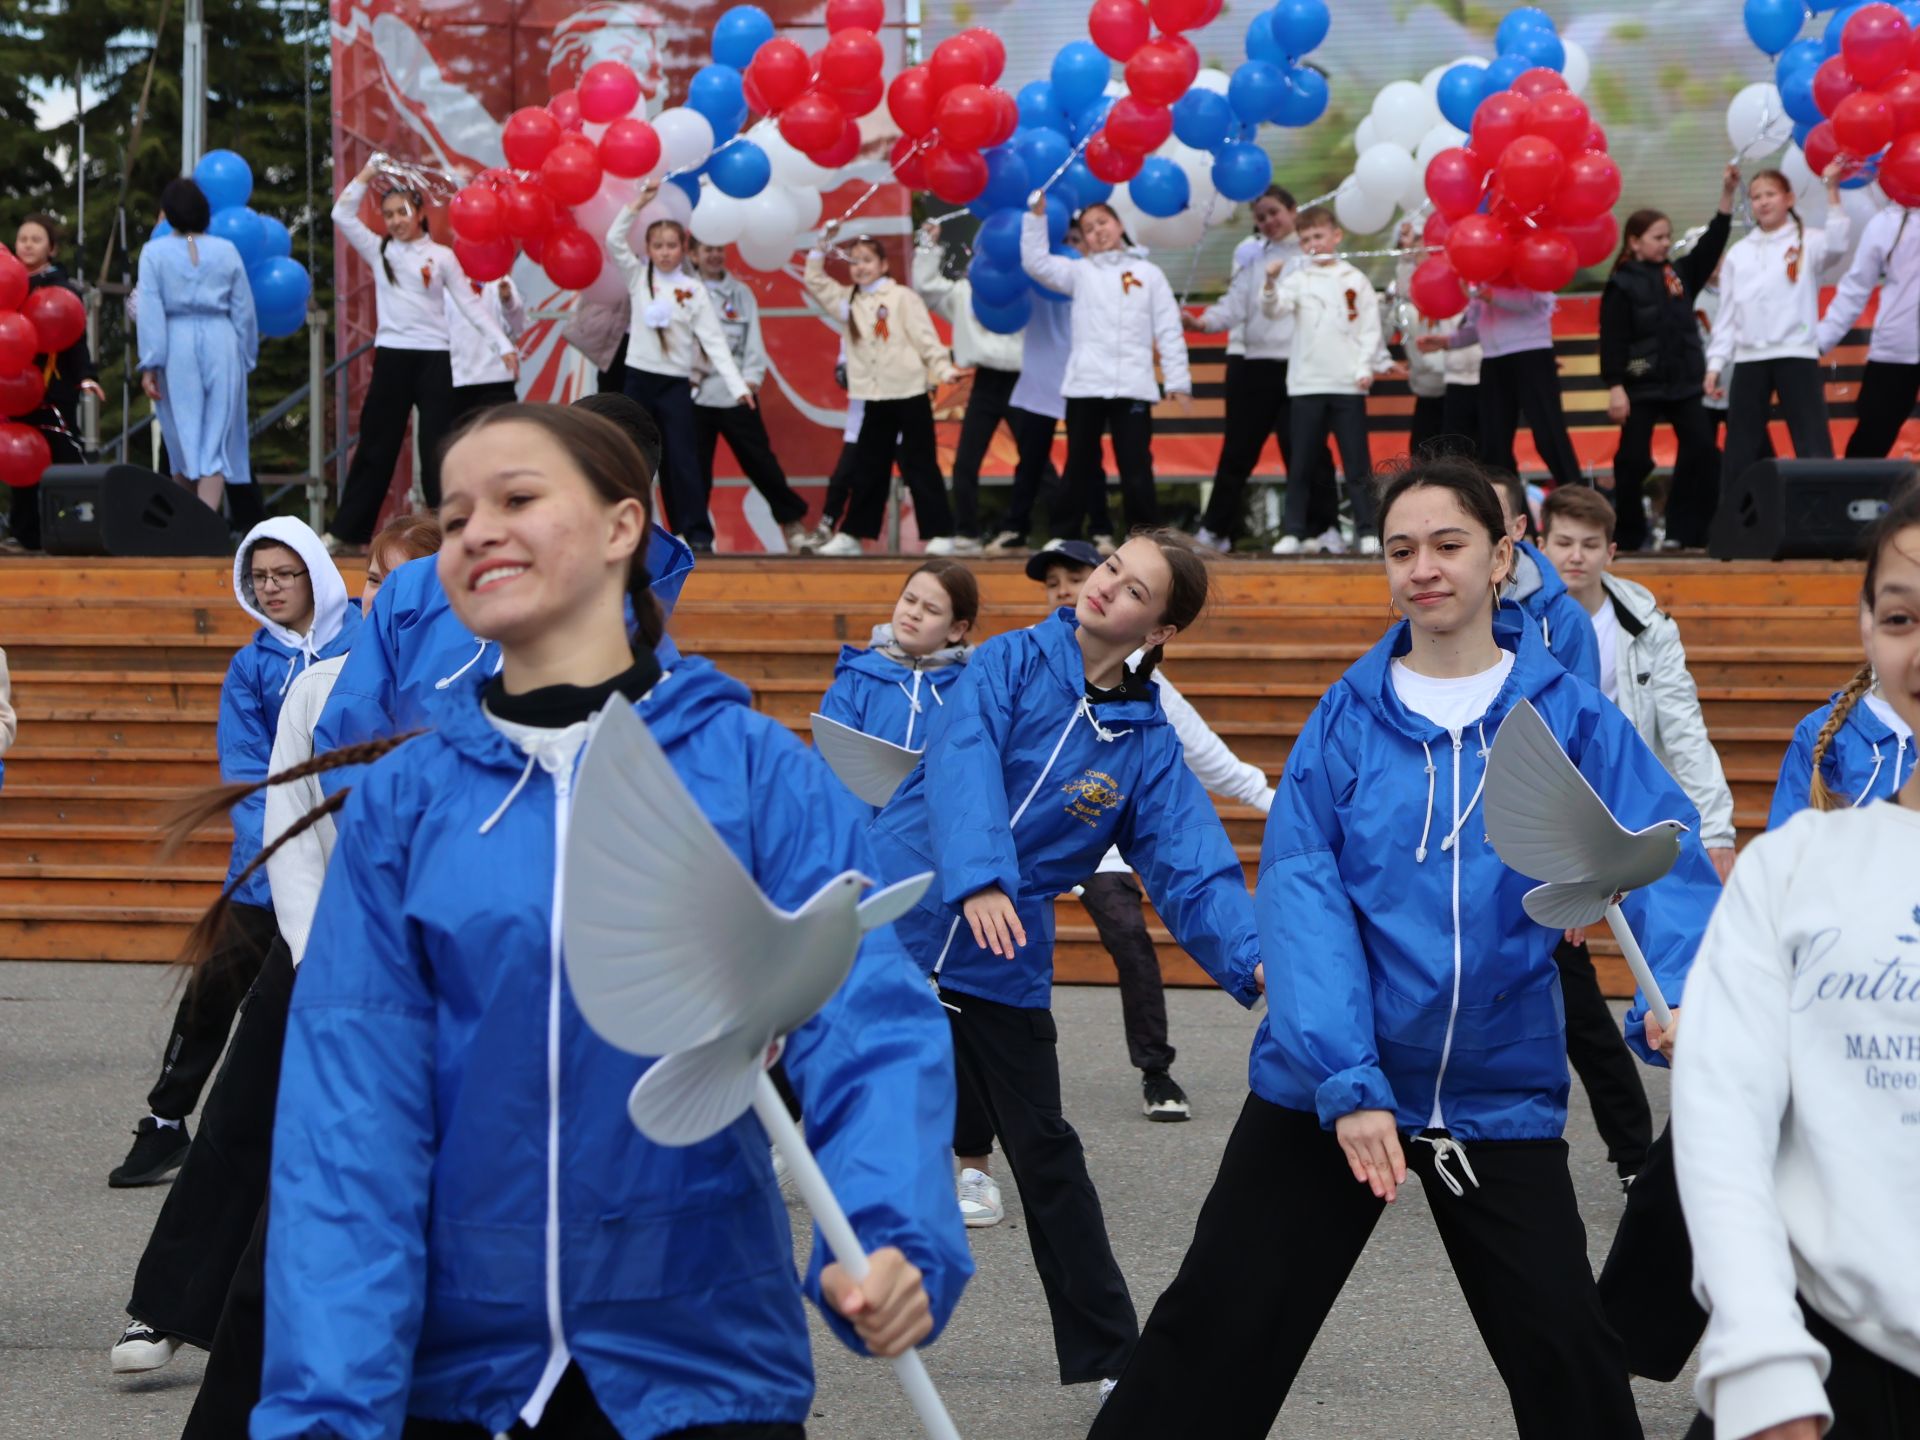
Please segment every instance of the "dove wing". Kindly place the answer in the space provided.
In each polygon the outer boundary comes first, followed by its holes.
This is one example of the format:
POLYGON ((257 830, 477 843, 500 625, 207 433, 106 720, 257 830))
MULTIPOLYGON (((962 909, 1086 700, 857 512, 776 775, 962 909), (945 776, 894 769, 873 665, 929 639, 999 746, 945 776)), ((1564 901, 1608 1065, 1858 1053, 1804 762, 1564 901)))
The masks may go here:
POLYGON ((912 876, 871 893, 858 907, 859 924, 863 930, 870 930, 891 923, 909 912, 920 900, 931 884, 935 874, 929 871, 912 876))
POLYGON ((599 718, 581 764, 573 812, 565 842, 562 916, 565 964, 575 999, 590 1026, 611 1044, 633 1053, 656 1055, 697 1046, 737 1024, 754 1008, 767 958, 778 947, 787 917, 771 904, 704 815, 631 705, 616 699, 599 718))
POLYGON ((1609 808, 1576 767, 1533 706, 1523 699, 1503 720, 1491 748, 1484 799, 1487 835, 1503 862, 1522 875, 1547 882, 1580 882, 1608 878, 1633 865, 1633 837, 1618 824, 1609 808))
POLYGON ((630 1093, 627 1112, 637 1129, 655 1143, 676 1147, 697 1144, 722 1131, 752 1106, 755 1088, 763 1067, 765 1044, 745 1042, 737 1032, 658 1060, 639 1080, 630 1093))
POLYGON ((1605 882, 1553 883, 1539 886, 1527 892, 1522 900, 1524 910, 1537 924, 1556 930, 1595 925, 1605 918, 1614 893, 1613 885, 1605 882))
POLYGON ((921 752, 907 749, 815 713, 809 716, 816 750, 838 779, 862 801, 877 808, 883 808, 920 759, 921 752))

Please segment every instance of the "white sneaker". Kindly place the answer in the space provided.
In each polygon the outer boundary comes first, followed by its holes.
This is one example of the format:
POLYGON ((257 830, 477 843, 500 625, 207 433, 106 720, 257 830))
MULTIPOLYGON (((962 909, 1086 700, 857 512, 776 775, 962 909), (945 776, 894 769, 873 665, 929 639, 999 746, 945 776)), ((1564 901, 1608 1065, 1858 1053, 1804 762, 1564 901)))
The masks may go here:
POLYGON ((1271 553, 1280 556, 1296 556, 1302 553, 1305 547, 1301 538, 1293 535, 1284 535, 1272 548, 1271 553))
POLYGON ((965 1228, 987 1228, 999 1224, 1004 1218, 1005 1211, 1000 1189, 989 1174, 970 1167, 961 1171, 957 1182, 956 1193, 965 1228))
POLYGON ((817 542, 815 532, 798 521, 785 527, 783 531, 783 538, 789 552, 796 553, 805 553, 811 551, 817 542))
POLYGON ((1382 546, 1380 541, 1376 536, 1368 535, 1360 539, 1358 553, 1363 557, 1379 557, 1382 553, 1382 546))
POLYGON ((984 553, 990 555, 1001 555, 1025 548, 1025 536, 1009 530, 997 533, 983 548, 984 553))
POLYGON ((1107 1378, 1100 1381, 1099 1402, 1100 1406, 1104 1406, 1110 1396, 1117 1387, 1117 1378, 1107 1378))
POLYGON ((1216 535, 1202 525, 1196 529, 1193 538, 1195 544, 1200 547, 1209 548, 1222 553, 1230 552, 1232 545, 1229 539, 1216 535))
POLYGON ((860 540, 844 532, 839 532, 823 543, 819 544, 814 552, 818 556, 834 558, 858 558, 864 553, 860 540))
POLYGON ((1345 535, 1337 526, 1331 526, 1318 537, 1319 552, 1334 555, 1343 555, 1347 553, 1348 547, 1345 535))
POLYGON ((952 536, 953 554, 963 556, 977 556, 982 554, 984 550, 983 543, 978 538, 971 536, 952 536))
POLYGON ((170 1362, 179 1347, 178 1340, 155 1331, 143 1322, 131 1321, 110 1353, 111 1369, 116 1374, 142 1373, 162 1368, 170 1362))
POLYGON ((1324 538, 1319 536, 1306 538, 1302 543, 1302 553, 1309 555, 1318 555, 1324 552, 1324 538))
POLYGON ((925 542, 923 554, 932 556, 950 556, 957 553, 959 543, 956 537, 943 536, 929 539, 925 542))

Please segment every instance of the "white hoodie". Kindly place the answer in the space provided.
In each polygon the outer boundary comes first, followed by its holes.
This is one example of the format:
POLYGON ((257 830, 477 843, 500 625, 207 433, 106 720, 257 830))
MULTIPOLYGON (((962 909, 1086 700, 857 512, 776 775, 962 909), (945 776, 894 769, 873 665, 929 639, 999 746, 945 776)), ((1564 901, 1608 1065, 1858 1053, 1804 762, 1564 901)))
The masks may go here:
POLYGON ((1880 290, 1880 301, 1867 358, 1871 362, 1898 364, 1920 363, 1920 218, 1913 210, 1895 207, 1878 211, 1865 225, 1853 262, 1837 288, 1818 327, 1816 346, 1823 355, 1840 344, 1861 314, 1876 287, 1880 290))
POLYGON ((1732 874, 1688 977, 1674 1069, 1672 1110, 1679 1185, 1694 1251, 1694 1291, 1710 1311, 1696 1390, 1720 1437, 1744 1437, 1800 1416, 1832 1416, 1822 1385, 1830 1357, 1807 1332, 1795 1294, 1862 1347, 1912 1374, 1920 1374, 1920 1075, 1920 813, 1884 801, 1834 812, 1805 811, 1750 844, 1732 874))
POLYGON ((1345 261, 1310 261, 1274 280, 1262 275, 1261 306, 1268 318, 1291 312, 1295 318, 1293 353, 1288 372, 1288 395, 1361 394, 1361 380, 1371 380, 1383 340, 1378 298, 1365 274, 1345 261))
POLYGON ((1167 394, 1193 392, 1178 305, 1163 271, 1140 255, 1121 249, 1073 260, 1050 253, 1044 217, 1029 213, 1022 218, 1021 261, 1028 275, 1051 290, 1071 296, 1071 349, 1060 393, 1067 398, 1125 398, 1156 403, 1163 397, 1153 369, 1156 348, 1167 394))
MULTIPOLYGON (((455 388, 500 383, 513 383, 515 378, 494 346, 492 333, 477 328, 452 298, 454 290, 450 285, 446 293, 446 312, 452 381, 455 388)), ((510 303, 503 297, 502 287, 508 283, 502 279, 483 283, 476 292, 474 281, 465 282, 476 303, 510 341, 517 343, 527 328, 527 313, 518 289, 508 285, 512 298, 510 303)))
POLYGON ((1771 233, 1755 229, 1728 250, 1722 262, 1719 284, 1720 307, 1707 355, 1707 369, 1725 377, 1732 363, 1783 358, 1818 359, 1819 272, 1846 253, 1851 221, 1840 207, 1831 207, 1824 228, 1804 227, 1791 218, 1771 233))
MULTIPOLYGON (((276 923, 297 968, 303 957, 336 835, 333 818, 324 817, 272 853, 265 864, 276 923)), ((275 775, 313 758, 313 730, 348 656, 342 655, 318 662, 297 677, 286 695, 275 733, 268 773, 275 775)), ((267 787, 263 829, 263 843, 268 846, 327 798, 317 775, 267 787)))
POLYGON ((371 269, 375 283, 377 348, 416 351, 446 351, 450 342, 446 304, 450 300, 476 329, 487 335, 495 353, 503 357, 514 353, 515 345, 475 301, 467 278, 452 250, 436 242, 426 232, 411 242, 396 242, 376 235, 358 216, 368 186, 357 178, 338 197, 330 218, 371 269))
POLYGON ((1269 316, 1260 302, 1267 264, 1277 260, 1283 263, 1283 277, 1306 263, 1298 239, 1291 234, 1279 241, 1256 239, 1235 249, 1236 268, 1226 293, 1197 318, 1203 332, 1214 333, 1225 330, 1240 337, 1241 353, 1251 359, 1290 360, 1296 322, 1291 311, 1269 316), (1247 263, 1239 263, 1244 254, 1247 263))
POLYGON ((289 669, 289 679, 318 660, 319 654, 340 632, 350 603, 345 582, 320 537, 304 522, 292 516, 274 516, 251 528, 235 555, 232 575, 237 604, 278 642, 298 654, 289 669), (307 570, 314 601, 314 619, 304 635, 271 620, 260 607, 250 579, 251 553, 257 544, 268 541, 294 550, 307 570))

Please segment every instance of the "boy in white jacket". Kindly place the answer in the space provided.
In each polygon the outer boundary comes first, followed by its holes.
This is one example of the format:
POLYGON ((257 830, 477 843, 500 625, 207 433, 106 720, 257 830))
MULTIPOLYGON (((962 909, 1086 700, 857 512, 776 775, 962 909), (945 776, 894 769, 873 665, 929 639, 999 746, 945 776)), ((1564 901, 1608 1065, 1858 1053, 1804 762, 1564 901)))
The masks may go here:
MULTIPOLYGON (((1331 212, 1317 205, 1300 214, 1297 233, 1307 262, 1290 270, 1284 258, 1268 261, 1261 299, 1262 313, 1270 319, 1289 313, 1294 316, 1293 354, 1287 375, 1292 454, 1314 455, 1330 429, 1336 442, 1363 555, 1379 555, 1381 546, 1375 534, 1366 398, 1373 382, 1382 333, 1378 298, 1365 274, 1334 255, 1344 235, 1331 212)), ((1290 477, 1283 516, 1283 536, 1274 553, 1299 554, 1307 537, 1309 486, 1290 477)))

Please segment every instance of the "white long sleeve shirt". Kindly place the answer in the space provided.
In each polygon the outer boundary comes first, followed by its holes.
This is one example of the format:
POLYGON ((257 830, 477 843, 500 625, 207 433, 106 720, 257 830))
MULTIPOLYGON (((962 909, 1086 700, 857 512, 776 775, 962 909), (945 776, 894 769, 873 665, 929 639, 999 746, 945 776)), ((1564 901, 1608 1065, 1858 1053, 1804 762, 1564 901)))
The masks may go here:
MULTIPOLYGON (((459 387, 512 382, 516 379, 494 347, 491 335, 475 327, 452 299, 453 288, 449 286, 445 305, 453 386, 459 387)), ((523 298, 503 279, 479 284, 474 297, 504 335, 516 345, 528 326, 523 298), (512 300, 504 299, 503 288, 512 300)), ((474 293, 476 282, 466 281, 468 290, 474 293)))
POLYGON ((357 178, 342 191, 331 212, 334 225, 369 266, 374 277, 377 321, 375 343, 378 348, 417 351, 450 351, 447 301, 452 300, 473 327, 486 336, 494 354, 503 357, 515 353, 515 344, 476 301, 469 282, 452 250, 433 241, 427 233, 408 243, 387 239, 383 256, 382 239, 359 219, 359 208, 368 186, 357 178))
MULTIPOLYGON (((917 243, 912 261, 912 286, 931 310, 947 319, 952 328, 954 363, 962 368, 981 367, 1012 373, 1020 372, 1023 362, 1023 333, 1003 334, 989 330, 976 319, 971 304, 971 282, 964 276, 950 279, 942 270, 943 249, 937 245, 917 243)), ((1036 309, 1044 302, 1037 295, 1032 302, 1036 309)))
MULTIPOLYGON (((1242 269, 1251 263, 1266 243, 1262 237, 1256 235, 1243 240, 1237 244, 1232 256, 1229 288, 1242 269)), ((1226 354, 1230 357, 1245 355, 1244 325, 1232 325, 1227 330, 1226 354)))
MULTIPOLYGON (((325 816, 274 853, 266 863, 276 922, 297 968, 303 957, 336 835, 333 819, 325 816)), ((314 663, 296 677, 285 698, 275 732, 268 772, 274 775, 314 757, 313 730, 347 657, 343 655, 314 663)), ((270 844, 326 798, 317 776, 266 787, 263 843, 270 844)))
POLYGON ((1371 381, 1383 340, 1378 298, 1366 276, 1344 260, 1326 263, 1311 262, 1271 280, 1262 272, 1261 308, 1269 318, 1291 312, 1295 319, 1293 350, 1287 377, 1289 395, 1360 394, 1362 380, 1371 381))
POLYGON ((1284 264, 1283 277, 1306 263, 1297 238, 1291 235, 1277 242, 1255 240, 1235 249, 1236 264, 1244 253, 1248 261, 1235 270, 1226 293, 1197 318, 1203 332, 1238 334, 1242 353, 1249 359, 1290 360, 1296 320, 1291 309, 1271 317, 1260 303, 1268 265, 1277 260, 1284 264))
POLYGON ((1920 813, 1883 800, 1857 809, 1806 811, 1750 843, 1731 876, 1688 978, 1674 1069, 1672 1110, 1678 1180, 1694 1251, 1694 1291, 1710 1312, 1696 1388, 1721 1437, 1745 1437, 1796 1417, 1832 1415, 1822 1387, 1829 1355, 1808 1333, 1795 1294, 1859 1345, 1912 1374, 1920 1374, 1920 1229, 1913 1202, 1920 1190, 1920 922, 1915 912, 1920 813))
POLYGON ((1852 262, 1829 303, 1817 329, 1815 345, 1822 355, 1840 344, 1859 317, 1877 287, 1881 298, 1867 357, 1872 362, 1903 364, 1920 363, 1920 218, 1909 208, 1889 208, 1876 213, 1865 225, 1852 262))
POLYGON ((630 237, 635 218, 631 210, 621 209, 606 238, 611 256, 627 281, 631 308, 625 366, 651 374, 692 379, 696 366, 696 351, 703 353, 703 363, 717 375, 736 402, 751 393, 735 362, 704 282, 681 267, 671 272, 660 271, 633 250, 630 237))
MULTIPOLYGON (((746 283, 730 273, 719 280, 706 282, 712 304, 740 375, 750 388, 757 390, 769 371, 769 360, 759 316, 757 297, 746 283)), ((703 364, 696 366, 695 404, 713 408, 731 408, 739 403, 728 390, 724 378, 703 364)))
POLYGON ((1061 391, 1065 398, 1126 398, 1156 403, 1162 398, 1154 367, 1156 349, 1166 392, 1192 394, 1187 351, 1176 300, 1164 273, 1150 261, 1122 249, 1076 259, 1052 255, 1048 245, 1045 218, 1029 213, 1022 218, 1021 261, 1029 276, 1050 289, 1071 296, 1071 349, 1061 391))
POLYGON ((1720 308, 1706 359, 1708 370, 1723 375, 1734 363, 1785 358, 1817 359, 1820 352, 1817 340, 1820 272, 1845 252, 1850 235, 1850 220, 1840 207, 1831 207, 1824 228, 1799 227, 1791 219, 1770 233, 1756 229, 1729 248, 1722 262, 1719 284, 1720 308))

